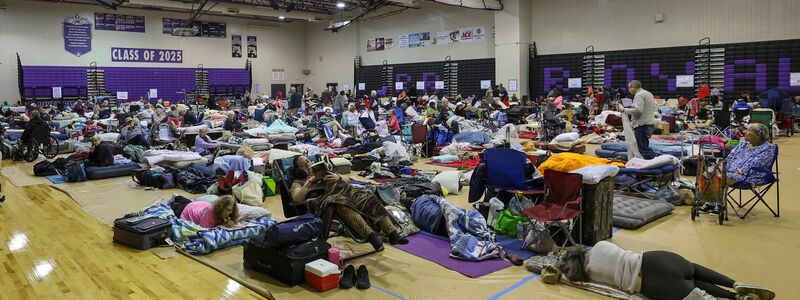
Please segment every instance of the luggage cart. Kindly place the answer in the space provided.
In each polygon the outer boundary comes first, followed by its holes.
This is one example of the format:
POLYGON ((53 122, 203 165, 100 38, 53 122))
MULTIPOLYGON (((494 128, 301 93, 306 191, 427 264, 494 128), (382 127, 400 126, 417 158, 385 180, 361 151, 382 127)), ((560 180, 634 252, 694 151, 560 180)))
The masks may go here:
POLYGON ((691 210, 691 218, 693 222, 700 214, 705 213, 700 211, 700 206, 705 203, 712 204, 719 204, 721 207, 717 216, 719 225, 721 225, 728 220, 727 211, 728 213, 726 197, 728 186, 725 166, 726 162, 724 159, 715 159, 702 155, 698 157, 695 199, 694 204, 691 210))

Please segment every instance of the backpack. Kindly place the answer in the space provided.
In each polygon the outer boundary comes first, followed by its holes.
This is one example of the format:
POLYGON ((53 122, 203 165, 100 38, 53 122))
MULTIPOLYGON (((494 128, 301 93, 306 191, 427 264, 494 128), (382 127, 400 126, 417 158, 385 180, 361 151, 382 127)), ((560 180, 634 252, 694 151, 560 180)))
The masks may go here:
POLYGON ((395 204, 386 206, 386 209, 389 213, 389 215, 394 223, 398 229, 399 236, 405 237, 419 232, 420 230, 414 223, 408 210, 400 204, 395 204))
POLYGON ((302 243, 313 239, 320 236, 322 225, 322 220, 312 214, 305 214, 276 224, 270 227, 266 230, 263 245, 264 246, 276 249, 281 249, 293 245, 302 243))
POLYGON ((72 162, 67 164, 65 170, 65 176, 66 182, 82 182, 88 180, 84 170, 83 163, 72 162))
POLYGON ((146 169, 139 169, 134 171, 132 175, 132 180, 141 186, 148 187, 152 187, 162 189, 174 188, 176 186, 174 176, 171 172, 159 172, 146 169))

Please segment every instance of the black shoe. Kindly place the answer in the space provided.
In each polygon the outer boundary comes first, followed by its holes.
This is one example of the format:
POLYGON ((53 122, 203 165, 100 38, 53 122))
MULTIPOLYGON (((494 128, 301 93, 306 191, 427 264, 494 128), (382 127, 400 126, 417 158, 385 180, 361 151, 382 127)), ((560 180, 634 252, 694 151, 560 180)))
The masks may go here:
POLYGON ((400 236, 400 235, 397 231, 393 231, 389 236, 389 242, 391 245, 395 245, 399 244, 400 245, 404 245, 408 244, 409 241, 405 238, 400 236))
POLYGON ((382 241, 379 235, 375 232, 374 232, 369 235, 367 239, 372 246, 373 246, 376 251, 380 251, 384 250, 383 242, 382 241))
POLYGON ((367 289, 371 287, 371 285, 369 281, 369 276, 368 271, 364 265, 360 265, 357 271, 356 278, 356 288, 359 289, 367 289))
POLYGON ((356 279, 356 273, 355 269, 353 265, 348 265, 344 270, 341 277, 340 276, 339 284, 339 288, 344 289, 348 289, 353 287, 355 283, 356 279))
POLYGON ((722 205, 720 204, 715 204, 713 208, 710 210, 710 214, 719 215, 721 213, 722 209, 722 205))

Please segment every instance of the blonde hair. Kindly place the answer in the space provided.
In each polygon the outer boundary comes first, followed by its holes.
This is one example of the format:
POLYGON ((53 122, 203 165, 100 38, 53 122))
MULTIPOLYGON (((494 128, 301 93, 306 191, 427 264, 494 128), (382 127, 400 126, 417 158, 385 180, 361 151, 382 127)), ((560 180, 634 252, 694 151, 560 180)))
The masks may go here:
POLYGON ((229 195, 226 195, 219 198, 213 205, 213 215, 216 221, 227 227, 235 226, 238 222, 239 215, 238 208, 236 201, 234 197, 229 195))

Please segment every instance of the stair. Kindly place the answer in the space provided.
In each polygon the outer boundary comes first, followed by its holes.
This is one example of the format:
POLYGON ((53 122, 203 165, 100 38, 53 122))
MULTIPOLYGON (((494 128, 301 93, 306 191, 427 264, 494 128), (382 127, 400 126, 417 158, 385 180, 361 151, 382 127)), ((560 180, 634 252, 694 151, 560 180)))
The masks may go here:
POLYGON ((586 47, 587 54, 583 57, 582 72, 582 91, 586 93, 590 85, 596 88, 604 85, 605 56, 596 54, 595 55, 593 46, 586 47))
POLYGON ((104 99, 108 100, 110 105, 115 106, 117 105, 117 101, 116 96, 106 91, 105 78, 105 71, 97 67, 96 63, 91 63, 88 69, 86 74, 87 78, 87 95, 91 97, 101 97, 104 99))
MULTIPOLYGON (((695 50, 695 73, 694 77, 695 89, 701 84, 709 84, 712 89, 716 85, 722 87, 724 83, 725 48, 711 48, 710 41, 707 43, 701 43, 700 47, 695 50)), ((720 87, 720 93, 723 97, 723 89, 720 87)))
POLYGON ((384 63, 381 72, 381 86, 387 88, 388 96, 395 95, 394 72, 394 67, 384 63))
POLYGON ((203 65, 199 65, 195 71, 195 81, 196 89, 194 95, 195 98, 201 95, 209 95, 209 75, 207 70, 203 69, 203 65))
POLYGON ((451 62, 448 57, 443 66, 443 71, 444 91, 443 91, 448 98, 455 98, 458 94, 458 62, 451 62))

